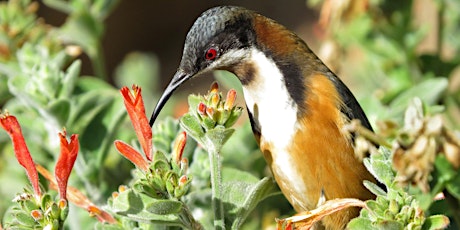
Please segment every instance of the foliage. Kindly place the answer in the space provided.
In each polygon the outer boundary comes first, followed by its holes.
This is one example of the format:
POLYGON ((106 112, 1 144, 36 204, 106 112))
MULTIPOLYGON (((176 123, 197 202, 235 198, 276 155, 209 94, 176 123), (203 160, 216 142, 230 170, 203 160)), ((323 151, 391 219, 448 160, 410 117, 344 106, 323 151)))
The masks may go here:
MULTIPOLYGON (((68 15, 61 27, 49 26, 35 14, 39 4, 30 0, 11 0, 0 3, 0 105, 20 121, 25 141, 39 172, 47 180, 40 189, 22 189, 26 179, 13 161, 15 149, 4 132, 0 132, 0 182, 11 186, 0 186, 1 197, 9 198, 0 200, 0 213, 3 226, 46 226, 51 223, 55 228, 86 229, 94 226, 98 229, 144 228, 149 229, 205 228, 258 229, 276 225, 275 218, 295 214, 266 172, 264 160, 255 143, 248 122, 242 125, 236 121, 243 110, 235 105, 235 91, 231 90, 225 99, 214 84, 206 96, 189 96, 189 111, 179 121, 168 117, 148 131, 143 124, 133 124, 134 132, 130 127, 123 104, 123 98, 132 122, 146 121, 143 102, 125 100, 142 98, 140 88, 134 88, 134 95, 126 88, 121 98, 117 89, 107 82, 102 46, 105 29, 104 21, 117 5, 117 0, 44 0, 44 4, 68 15), (60 190, 53 176, 46 171, 54 168, 54 162, 62 162, 58 153, 60 142, 54 137, 63 127, 79 136, 79 152, 67 190, 67 199, 82 209, 68 208, 54 192, 43 187, 60 190), (80 76, 81 58, 83 53, 89 57, 96 76, 80 76), (10 200, 21 190, 30 195, 19 196, 12 205, 10 200), (35 199, 37 190, 42 190, 41 199, 35 199), (117 150, 130 161, 119 157, 117 150), (94 204, 107 204, 100 207, 94 204)), ((338 5, 329 0, 308 0, 309 6, 321 8, 317 31, 324 45, 319 54, 349 83, 376 129, 374 134, 353 123, 348 128, 356 133, 356 154, 364 158, 365 164, 386 190, 367 182, 366 186, 377 195, 376 200, 365 201, 345 200, 328 202, 316 210, 280 220, 280 227, 289 228, 290 224, 313 223, 329 213, 351 206, 363 207, 360 216, 348 224, 351 229, 381 228, 416 229, 458 228, 460 224, 460 176, 459 111, 460 97, 458 69, 460 61, 459 25, 460 2, 453 0, 433 0, 437 30, 415 23, 415 7, 420 1, 397 2, 380 0, 344 1, 338 5), (436 34, 435 50, 428 52, 419 49, 420 45, 431 32, 436 34), (322 50, 330 50, 329 55, 323 55, 322 50)), ((114 83, 118 86, 137 84, 145 88, 144 98, 153 99, 157 94, 149 88, 158 82, 158 60, 152 54, 134 53, 129 55, 117 69, 114 83)), ((218 72, 217 77, 223 85, 235 87, 234 79, 227 73, 218 72)), ((69 164, 65 165, 59 172, 66 174, 72 169, 69 164)))

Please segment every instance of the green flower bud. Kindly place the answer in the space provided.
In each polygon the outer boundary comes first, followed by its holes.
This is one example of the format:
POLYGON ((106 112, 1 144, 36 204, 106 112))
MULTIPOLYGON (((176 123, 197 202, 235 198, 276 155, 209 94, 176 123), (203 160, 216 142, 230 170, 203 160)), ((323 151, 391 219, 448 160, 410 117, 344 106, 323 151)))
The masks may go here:
POLYGON ((54 202, 53 202, 47 211, 48 216, 52 218, 53 219, 60 219, 61 211, 61 210, 58 205, 54 202))

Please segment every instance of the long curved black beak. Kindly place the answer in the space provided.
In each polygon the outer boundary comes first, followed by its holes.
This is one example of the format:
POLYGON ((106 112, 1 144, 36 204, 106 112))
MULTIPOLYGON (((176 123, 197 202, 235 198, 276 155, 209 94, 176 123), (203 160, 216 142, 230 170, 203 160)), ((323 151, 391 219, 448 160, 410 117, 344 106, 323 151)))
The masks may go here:
POLYGON ((152 126, 160 112, 170 97, 177 88, 184 82, 192 77, 192 75, 186 73, 180 69, 175 73, 175 74, 163 93, 160 98, 151 116, 149 124, 152 126))

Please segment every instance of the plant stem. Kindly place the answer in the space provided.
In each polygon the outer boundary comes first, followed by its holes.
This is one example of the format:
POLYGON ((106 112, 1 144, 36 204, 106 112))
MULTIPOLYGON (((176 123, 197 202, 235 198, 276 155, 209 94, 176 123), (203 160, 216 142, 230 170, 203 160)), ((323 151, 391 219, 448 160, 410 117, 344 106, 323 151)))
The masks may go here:
POLYGON ((212 206, 214 213, 214 225, 215 229, 225 229, 224 216, 224 212, 222 200, 222 179, 221 174, 222 164, 219 151, 215 147, 212 141, 208 141, 208 154, 210 162, 211 178, 212 200, 212 206))
POLYGON ((94 55, 90 55, 90 57, 94 71, 95 75, 96 76, 101 79, 107 81, 108 81, 108 77, 105 68, 105 63, 103 51, 102 46, 100 43, 97 46, 97 50, 95 54, 94 55))
POLYGON ((440 1, 439 2, 439 8, 437 18, 438 33, 437 42, 436 46, 438 54, 438 57, 441 58, 442 54, 443 47, 444 33, 444 22, 443 24, 445 9, 445 2, 442 0, 440 1))
POLYGON ((348 125, 349 131, 355 132, 375 144, 391 149, 392 147, 390 143, 389 143, 383 138, 366 128, 367 127, 362 126, 361 122, 355 120, 351 122, 350 121, 349 127, 348 125))

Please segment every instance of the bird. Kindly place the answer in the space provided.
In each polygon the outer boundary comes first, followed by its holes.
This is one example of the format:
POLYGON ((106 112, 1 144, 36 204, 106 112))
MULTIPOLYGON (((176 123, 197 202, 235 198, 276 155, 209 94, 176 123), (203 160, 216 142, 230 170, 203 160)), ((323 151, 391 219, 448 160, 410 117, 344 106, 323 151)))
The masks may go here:
MULTIPOLYGON (((365 128, 372 130, 370 123, 358 102, 346 85, 320 60, 300 37, 279 23, 256 12, 239 6, 217 6, 204 11, 195 21, 186 36, 181 60, 178 69, 162 94, 151 116, 150 125, 152 126, 161 110, 172 94, 182 83, 196 76, 216 70, 226 70, 236 75, 242 86, 244 99, 254 135, 276 182, 286 198, 297 212, 312 210, 325 200, 341 198, 373 199, 374 195, 362 185, 364 180, 375 182, 375 178, 366 169, 363 163, 355 157, 353 143, 354 135, 342 128, 352 120, 357 118, 365 128)), ((321 220, 320 227, 327 229, 344 229, 349 221, 359 214, 359 208, 348 208, 325 217, 321 220)))

